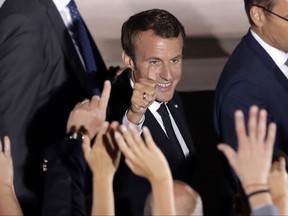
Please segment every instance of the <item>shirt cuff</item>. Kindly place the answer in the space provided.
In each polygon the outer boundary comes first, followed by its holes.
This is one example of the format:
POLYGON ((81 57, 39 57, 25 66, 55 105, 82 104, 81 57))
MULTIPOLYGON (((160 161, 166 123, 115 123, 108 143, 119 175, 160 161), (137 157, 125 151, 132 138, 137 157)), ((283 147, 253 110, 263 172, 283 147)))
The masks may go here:
POLYGON ((137 125, 132 123, 128 120, 127 115, 128 109, 125 113, 124 117, 123 115, 122 123, 124 126, 128 126, 130 124, 134 125, 136 129, 139 133, 140 135, 143 131, 142 130, 143 124, 145 120, 145 115, 143 115, 143 116, 140 120, 140 121, 137 125))

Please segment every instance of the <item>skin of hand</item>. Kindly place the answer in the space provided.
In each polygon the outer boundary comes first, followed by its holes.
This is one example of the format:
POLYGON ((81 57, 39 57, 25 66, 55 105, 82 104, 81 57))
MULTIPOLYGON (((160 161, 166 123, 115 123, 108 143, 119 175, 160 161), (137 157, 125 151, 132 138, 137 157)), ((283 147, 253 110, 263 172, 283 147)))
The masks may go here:
POLYGON ((91 147, 89 137, 84 136, 83 148, 84 156, 89 166, 93 173, 93 177, 98 178, 106 178, 113 179, 115 173, 118 167, 120 160, 120 156, 121 154, 117 144, 114 138, 114 132, 118 129, 119 123, 117 122, 112 122, 109 126, 109 122, 104 122, 98 134, 97 135, 93 145, 91 147))
POLYGON ((143 177, 147 178, 151 182, 160 182, 170 178, 172 179, 170 169, 166 159, 163 154, 154 142, 149 130, 146 126, 143 127, 143 131, 145 143, 133 125, 129 125, 128 128, 122 125, 121 127, 121 133, 117 131, 115 133, 115 138, 121 151, 125 157, 125 161, 130 169, 136 174, 143 177))
MULTIPOLYGON (((248 130, 246 133, 243 111, 237 110, 235 113, 235 120, 236 130, 238 141, 238 150, 236 153, 228 144, 219 144, 218 149, 224 153, 228 160, 230 164, 238 176, 244 188, 245 188, 245 185, 249 185, 257 183, 263 184, 267 184, 268 176, 271 165, 272 156, 273 148, 274 143, 276 134, 276 123, 270 123, 268 127, 267 138, 266 133, 267 125, 266 127, 267 114, 267 110, 261 110, 259 111, 257 106, 252 106, 249 111, 248 130)), ((246 191, 245 190, 246 194, 252 191, 246 191)))
POLYGON ((125 161, 128 167, 137 175, 147 178, 151 184, 152 188, 153 202, 153 215, 175 215, 175 202, 173 192, 173 184, 172 175, 167 161, 163 154, 154 142, 149 130, 145 125, 143 128, 143 132, 145 141, 141 138, 134 126, 130 124, 127 129, 125 126, 121 126, 121 133, 117 131, 115 133, 115 138, 121 151, 125 156, 125 161))
POLYGON ((115 215, 114 199, 113 190, 113 181, 114 175, 119 165, 121 153, 114 139, 114 133, 118 126, 118 122, 113 122, 109 125, 108 121, 104 123, 96 137, 93 145, 91 148, 89 136, 84 136, 83 147, 84 156, 93 174, 93 197, 92 210, 91 215, 115 215))
POLYGON ((279 161, 277 161, 273 162, 268 178, 268 183, 272 198, 274 204, 278 206, 280 210, 282 215, 288 215, 288 177, 286 169, 286 163, 284 158, 280 156, 279 161))
POLYGON ((14 189, 13 178, 13 163, 11 153, 11 144, 10 140, 8 136, 4 136, 4 144, 2 149, 2 143, 0 140, 0 165, 1 163, 0 170, 0 192, 1 190, 0 197, 0 215, 19 215, 19 216, 23 215, 22 211, 16 197, 14 189))
POLYGON ((134 88, 133 93, 131 99, 130 109, 128 110, 127 117, 132 123, 137 124, 138 124, 140 120, 145 113, 148 107, 155 101, 156 93, 156 83, 153 79, 145 78, 141 78, 135 83, 134 84, 134 88), (145 91, 145 98, 143 98, 143 95, 145 91))
POLYGON ((10 146, 11 146, 10 140, 8 136, 5 136, 4 139, 4 144, 2 149, 2 143, 0 139, 0 165, 1 163, 0 170, 0 184, 4 186, 8 186, 14 188, 13 183, 13 164, 11 154, 11 150, 10 146))
POLYGON ((67 123, 67 132, 79 131, 89 136, 90 140, 97 134, 104 122, 106 117, 106 111, 108 102, 110 97, 111 85, 110 81, 105 81, 103 91, 101 97, 97 96, 93 96, 91 100, 86 99, 80 103, 77 103, 74 108, 70 113, 67 123))

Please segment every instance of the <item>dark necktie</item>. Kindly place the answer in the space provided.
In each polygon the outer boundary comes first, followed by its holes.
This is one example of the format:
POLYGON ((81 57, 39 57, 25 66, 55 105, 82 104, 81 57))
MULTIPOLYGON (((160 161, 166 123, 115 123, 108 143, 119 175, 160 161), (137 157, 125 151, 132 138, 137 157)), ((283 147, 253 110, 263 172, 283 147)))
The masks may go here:
POLYGON ((177 154, 179 159, 181 159, 185 156, 184 155, 179 142, 174 131, 169 115, 166 105, 163 102, 157 111, 160 115, 162 119, 167 135, 173 146, 177 154))
POLYGON ((73 24, 73 28, 71 29, 75 37, 75 40, 80 50, 86 69, 88 81, 91 86, 90 85, 93 94, 99 95, 100 93, 96 76, 97 68, 94 55, 91 46, 87 31, 84 24, 76 5, 74 1, 75 0, 71 0, 67 6, 70 10, 70 12, 73 24))
POLYGON ((284 64, 288 67, 288 58, 284 64))

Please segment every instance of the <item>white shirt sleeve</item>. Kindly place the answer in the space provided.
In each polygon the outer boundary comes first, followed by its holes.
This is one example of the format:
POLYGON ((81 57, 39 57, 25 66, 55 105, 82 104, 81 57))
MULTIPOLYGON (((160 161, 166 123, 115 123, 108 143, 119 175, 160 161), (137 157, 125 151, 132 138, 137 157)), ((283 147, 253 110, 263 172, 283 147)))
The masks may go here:
POLYGON ((140 134, 143 132, 142 129, 145 118, 145 116, 144 114, 140 121, 138 125, 132 123, 128 120, 127 115, 128 109, 125 113, 125 114, 122 119, 122 124, 126 126, 128 126, 130 124, 134 125, 137 130, 139 133, 140 134))

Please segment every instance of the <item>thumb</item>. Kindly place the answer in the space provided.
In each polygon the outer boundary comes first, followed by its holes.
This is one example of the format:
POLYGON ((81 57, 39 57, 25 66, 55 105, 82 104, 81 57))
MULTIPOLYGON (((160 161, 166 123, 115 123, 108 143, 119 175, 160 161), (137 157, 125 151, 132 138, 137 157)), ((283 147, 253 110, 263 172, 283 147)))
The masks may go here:
POLYGON ((232 147, 226 144, 222 143, 221 143, 219 144, 218 144, 217 148, 225 155, 230 165, 234 168, 235 163, 236 153, 232 147))

